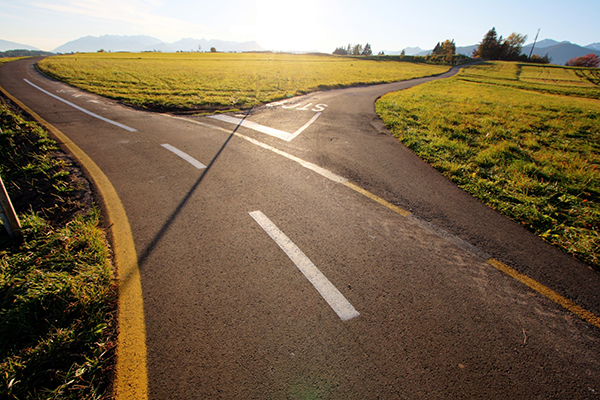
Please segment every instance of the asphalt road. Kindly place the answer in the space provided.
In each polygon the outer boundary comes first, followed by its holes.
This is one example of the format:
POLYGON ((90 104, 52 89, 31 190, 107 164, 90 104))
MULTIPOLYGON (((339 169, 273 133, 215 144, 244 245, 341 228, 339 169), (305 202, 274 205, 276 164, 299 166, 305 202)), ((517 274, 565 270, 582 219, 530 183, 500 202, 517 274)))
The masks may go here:
POLYGON ((391 137, 374 112, 373 102, 385 92, 399 90, 434 78, 376 86, 321 92, 254 109, 246 113, 215 117, 175 117, 138 111, 46 78, 36 71, 31 60, 21 60, 0 67, 0 85, 72 139, 109 177, 127 211, 139 259, 147 334, 150 399, 356 399, 487 398, 595 399, 600 397, 600 329, 486 263, 490 257, 501 261, 600 316, 600 278, 595 272, 470 197, 391 137), (404 216, 351 188, 353 184, 411 213, 404 216))

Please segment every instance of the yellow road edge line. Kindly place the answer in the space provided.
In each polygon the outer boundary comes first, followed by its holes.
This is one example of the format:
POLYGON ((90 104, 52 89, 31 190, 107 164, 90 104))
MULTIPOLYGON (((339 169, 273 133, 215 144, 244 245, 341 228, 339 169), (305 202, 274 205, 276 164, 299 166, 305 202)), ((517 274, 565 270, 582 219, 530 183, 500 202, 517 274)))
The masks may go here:
MULTIPOLYGON (((579 317, 597 327, 600 328, 600 318, 591 312, 562 296, 556 292, 531 278, 519 272, 507 265, 491 257, 485 262, 516 280, 524 284, 533 290, 541 294, 579 317)), ((383 205, 404 217, 408 217, 412 213, 386 201, 366 190, 350 182, 345 181, 344 185, 383 205)))
POLYGON ((517 280, 561 306, 599 328, 600 328, 600 318, 591 312, 586 310, 572 301, 567 299, 556 292, 531 278, 519 272, 505 264, 493 258, 486 261, 486 262, 502 272, 517 280))
POLYGON ((148 398, 146 334, 144 318, 141 282, 138 261, 130 225, 122 203, 114 188, 107 177, 92 159, 63 133, 1 87, 0 91, 27 113, 54 136, 56 140, 62 143, 87 171, 93 181, 101 196, 105 207, 107 221, 112 238, 112 244, 117 273, 118 287, 118 328, 116 369, 113 393, 117 400, 133 399, 144 400, 148 398))
POLYGON ((407 217, 412 214, 412 213, 387 201, 360 187, 348 181, 342 182, 344 185, 369 198, 386 207, 404 217, 407 217))

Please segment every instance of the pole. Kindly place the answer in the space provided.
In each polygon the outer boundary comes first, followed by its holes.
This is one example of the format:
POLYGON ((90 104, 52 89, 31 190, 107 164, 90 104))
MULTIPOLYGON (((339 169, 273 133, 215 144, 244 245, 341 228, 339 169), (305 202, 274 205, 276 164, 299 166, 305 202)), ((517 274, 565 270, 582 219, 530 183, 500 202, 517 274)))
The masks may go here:
POLYGON ((1 177, 0 178, 0 217, 10 237, 14 239, 20 234, 21 226, 17 216, 11 202, 1 177))
POLYGON ((539 33, 541 28, 539 28, 536 34, 536 36, 534 40, 534 42, 530 51, 529 58, 530 60, 538 37, 539 33))

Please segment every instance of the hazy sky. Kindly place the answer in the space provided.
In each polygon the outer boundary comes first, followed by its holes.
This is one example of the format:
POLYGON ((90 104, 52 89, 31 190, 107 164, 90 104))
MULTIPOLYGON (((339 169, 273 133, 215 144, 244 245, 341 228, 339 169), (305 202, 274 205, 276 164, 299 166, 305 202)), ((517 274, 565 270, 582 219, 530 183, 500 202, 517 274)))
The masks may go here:
POLYGON ((173 42, 183 38, 247 41, 256 40, 264 49, 332 52, 336 47, 354 43, 370 43, 374 52, 400 50, 406 47, 433 48, 438 41, 454 39, 458 46, 477 44, 492 26, 505 37, 514 32, 529 35, 528 43, 533 41, 537 29, 542 28, 539 39, 550 38, 560 41, 567 40, 583 46, 600 41, 600 0, 394 0, 211 0, 0 0, 0 38, 50 51, 67 42, 88 35, 150 35, 166 42, 173 42))

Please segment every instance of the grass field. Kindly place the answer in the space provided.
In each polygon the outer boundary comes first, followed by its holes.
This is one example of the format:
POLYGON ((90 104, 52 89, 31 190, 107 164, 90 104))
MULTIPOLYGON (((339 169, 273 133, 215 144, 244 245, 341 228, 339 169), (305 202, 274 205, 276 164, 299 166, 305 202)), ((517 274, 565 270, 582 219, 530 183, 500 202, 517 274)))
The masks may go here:
POLYGON ((528 228, 544 239, 600 270, 600 99, 600 88, 588 79, 595 70, 496 62, 465 68, 453 78, 386 95, 377 102, 376 110, 393 133, 412 150, 471 194, 528 228))
POLYGON ((0 66, 5 63, 13 61, 24 58, 26 57, 2 57, 4 58, 0 58, 0 66))
POLYGON ((188 109, 204 111, 241 109, 318 90, 364 84, 371 84, 403 80, 442 73, 451 67, 446 66, 407 62, 366 60, 354 58, 322 55, 306 55, 255 53, 234 54, 216 53, 91 53, 49 57, 38 63, 39 68, 46 74, 76 87, 139 107, 157 110, 184 110, 188 109))
POLYGON ((106 394, 110 386, 115 329, 113 320, 115 292, 107 242, 103 232, 99 227, 99 213, 91 201, 89 186, 65 156, 57 151, 57 146, 38 125, 24 119, 0 98, 0 172, 23 226, 21 241, 11 241, 0 222, 0 399, 100 399, 106 394))

